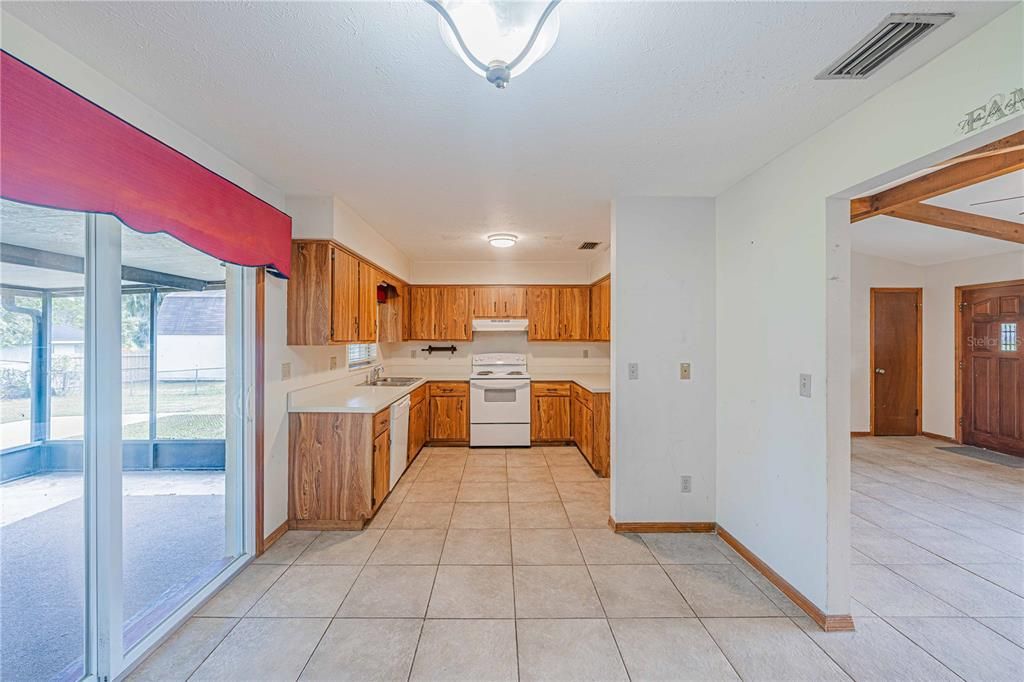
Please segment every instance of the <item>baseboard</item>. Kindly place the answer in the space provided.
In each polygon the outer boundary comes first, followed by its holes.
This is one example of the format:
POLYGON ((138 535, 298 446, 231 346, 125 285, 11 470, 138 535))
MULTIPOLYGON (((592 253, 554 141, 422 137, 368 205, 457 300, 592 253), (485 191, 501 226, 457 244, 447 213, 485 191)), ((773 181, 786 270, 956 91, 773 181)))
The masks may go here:
POLYGON ((286 521, 269 534, 263 541, 262 548, 258 554, 261 554, 265 552, 281 537, 285 534, 289 528, 288 522, 286 521))
POLYGON ((845 631, 851 631, 855 630, 852 616, 848 614, 842 615, 828 615, 823 612, 801 593, 722 527, 718 525, 717 532, 720 537, 749 563, 799 607, 826 632, 845 631))
POLYGON ((653 533, 714 533, 716 528, 716 522, 627 522, 619 523, 609 516, 609 527, 616 532, 653 533))
POLYGON ((288 529, 293 530, 313 530, 326 531, 349 530, 362 530, 368 521, 364 519, 344 520, 323 520, 293 519, 288 521, 288 529))
POLYGON ((857 438, 870 437, 872 432, 868 431, 851 431, 850 438, 857 438))
POLYGON ((930 432, 922 431, 921 434, 922 436, 946 442, 959 445, 960 443, 956 439, 946 436, 930 432))

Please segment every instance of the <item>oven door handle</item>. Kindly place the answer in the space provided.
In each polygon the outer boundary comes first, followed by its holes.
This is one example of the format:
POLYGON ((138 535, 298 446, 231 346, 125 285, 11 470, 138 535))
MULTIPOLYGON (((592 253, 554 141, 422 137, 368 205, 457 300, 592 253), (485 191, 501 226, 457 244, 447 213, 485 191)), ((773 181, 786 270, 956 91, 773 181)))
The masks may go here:
POLYGON ((491 389, 510 390, 516 390, 530 387, 530 381, 506 380, 496 379, 498 380, 487 380, 471 382, 471 388, 483 390, 491 389))

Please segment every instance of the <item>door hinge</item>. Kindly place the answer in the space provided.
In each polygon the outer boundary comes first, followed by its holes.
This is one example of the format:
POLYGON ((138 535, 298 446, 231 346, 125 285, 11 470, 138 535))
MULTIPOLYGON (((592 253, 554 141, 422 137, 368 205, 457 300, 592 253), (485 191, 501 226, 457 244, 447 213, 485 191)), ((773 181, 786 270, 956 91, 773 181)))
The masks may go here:
POLYGON ((964 361, 962 360, 958 362, 959 369, 964 369, 965 367, 966 366, 964 361))
POLYGON ((962 416, 958 418, 958 423, 961 428, 964 424, 964 419, 962 416))
POLYGON ((915 409, 915 417, 920 415, 920 411, 919 409, 915 409))
POLYGON ((961 301, 959 305, 959 309, 962 313, 963 312, 967 309, 968 305, 969 304, 965 301, 961 301))

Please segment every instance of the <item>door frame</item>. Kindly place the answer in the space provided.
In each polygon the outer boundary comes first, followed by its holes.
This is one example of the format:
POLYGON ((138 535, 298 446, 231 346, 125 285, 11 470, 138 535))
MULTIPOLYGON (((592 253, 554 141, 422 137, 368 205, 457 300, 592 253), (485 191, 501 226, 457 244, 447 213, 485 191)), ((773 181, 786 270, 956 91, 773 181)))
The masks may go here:
POLYGON ((1010 280, 958 286, 954 287, 954 363, 955 385, 955 441, 963 445, 963 418, 964 388, 963 373, 966 368, 963 365, 963 350, 961 339, 963 332, 964 316, 960 304, 963 294, 968 291, 980 290, 1010 286, 1024 285, 1024 279, 1010 280))
POLYGON ((875 403, 876 385, 875 358, 875 302, 877 293, 916 293, 916 348, 917 370, 916 405, 916 423, 915 428, 917 436, 922 434, 923 407, 923 287, 871 287, 870 292, 869 346, 870 397, 870 432, 872 436, 876 435, 875 403))

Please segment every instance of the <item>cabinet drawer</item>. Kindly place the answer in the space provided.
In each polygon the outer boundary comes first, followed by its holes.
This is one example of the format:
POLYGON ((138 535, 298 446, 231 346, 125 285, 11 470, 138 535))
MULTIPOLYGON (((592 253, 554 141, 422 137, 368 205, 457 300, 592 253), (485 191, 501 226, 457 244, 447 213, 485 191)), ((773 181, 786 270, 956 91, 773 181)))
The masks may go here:
POLYGON ((414 406, 418 404, 423 401, 426 397, 427 393, 427 386, 423 385, 411 392, 410 397, 410 406, 414 406))
POLYGON ((533 396, 547 396, 570 397, 570 384, 557 382, 533 382, 531 385, 531 391, 533 396))
POLYGON ((433 382, 429 384, 429 394, 431 397, 442 396, 468 396, 468 391, 469 387, 468 382, 433 382))
POLYGON ((572 384, 571 389, 572 397, 576 400, 580 401, 586 408, 592 410, 593 408, 593 397, 591 393, 575 384, 572 384))
POLYGON ((376 437, 389 428, 390 409, 386 409, 375 414, 373 418, 373 431, 374 437, 376 437))

